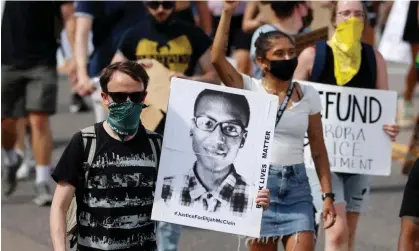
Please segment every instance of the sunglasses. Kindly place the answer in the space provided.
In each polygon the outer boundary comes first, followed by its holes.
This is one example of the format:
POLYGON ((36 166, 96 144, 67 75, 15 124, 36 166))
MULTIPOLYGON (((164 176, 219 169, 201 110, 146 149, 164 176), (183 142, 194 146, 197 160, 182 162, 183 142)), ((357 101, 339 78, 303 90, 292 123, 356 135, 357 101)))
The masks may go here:
POLYGON ((154 10, 158 9, 161 6, 159 5, 163 6, 163 8, 167 10, 170 9, 174 8, 175 3, 171 1, 147 1, 146 4, 148 7, 154 10))
POLYGON ((127 100, 128 96, 130 100, 134 103, 140 103, 144 102, 147 92, 145 91, 141 92, 129 92, 131 93, 125 92, 107 92, 107 93, 112 99, 115 103, 123 103, 127 100))

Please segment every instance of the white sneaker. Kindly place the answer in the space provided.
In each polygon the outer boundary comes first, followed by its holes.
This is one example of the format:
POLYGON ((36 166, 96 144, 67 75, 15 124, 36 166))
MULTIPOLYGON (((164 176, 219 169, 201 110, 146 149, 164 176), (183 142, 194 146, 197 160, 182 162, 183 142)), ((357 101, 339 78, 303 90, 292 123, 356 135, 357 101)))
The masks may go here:
POLYGON ((414 122, 415 115, 413 114, 414 110, 413 105, 411 101, 405 101, 404 98, 399 98, 398 103, 398 123, 400 127, 409 127, 413 126, 414 122))
POLYGON ((31 172, 33 172, 35 170, 35 166, 36 166, 34 161, 29 161, 25 160, 20 166, 18 170, 16 175, 18 180, 25 180, 29 179, 31 172))

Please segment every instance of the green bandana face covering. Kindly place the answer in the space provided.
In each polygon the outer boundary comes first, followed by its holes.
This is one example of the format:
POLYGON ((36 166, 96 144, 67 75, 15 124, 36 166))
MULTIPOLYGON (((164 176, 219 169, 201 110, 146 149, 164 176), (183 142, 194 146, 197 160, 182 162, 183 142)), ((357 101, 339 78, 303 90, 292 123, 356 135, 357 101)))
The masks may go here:
POLYGON ((109 115, 107 121, 110 126, 120 137, 122 140, 126 136, 131 136, 136 133, 140 123, 140 115, 142 111, 143 105, 142 103, 134 103, 128 100, 123 103, 116 103, 114 102, 109 104, 109 115))

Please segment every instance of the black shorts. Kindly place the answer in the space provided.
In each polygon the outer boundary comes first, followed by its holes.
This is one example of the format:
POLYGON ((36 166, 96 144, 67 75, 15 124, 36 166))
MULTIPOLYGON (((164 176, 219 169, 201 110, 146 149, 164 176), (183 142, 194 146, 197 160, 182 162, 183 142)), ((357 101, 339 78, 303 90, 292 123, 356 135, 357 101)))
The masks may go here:
POLYGON ((30 112, 41 112, 51 115, 56 112, 57 100, 57 93, 58 89, 57 84, 57 71, 55 66, 37 66, 27 69, 17 69, 12 66, 1 65, 1 114, 2 118, 21 118, 26 116, 30 112))
MULTIPOLYGON (((227 55, 229 55, 235 50, 240 49, 250 51, 251 40, 252 38, 253 33, 247 33, 242 30, 242 26, 243 16, 241 15, 239 16, 233 16, 231 21, 228 42, 229 42, 228 47, 227 55)), ((217 16, 213 16, 212 20, 214 33, 213 32, 213 37, 215 37, 215 33, 218 26, 219 20, 220 22, 220 17, 217 16)))

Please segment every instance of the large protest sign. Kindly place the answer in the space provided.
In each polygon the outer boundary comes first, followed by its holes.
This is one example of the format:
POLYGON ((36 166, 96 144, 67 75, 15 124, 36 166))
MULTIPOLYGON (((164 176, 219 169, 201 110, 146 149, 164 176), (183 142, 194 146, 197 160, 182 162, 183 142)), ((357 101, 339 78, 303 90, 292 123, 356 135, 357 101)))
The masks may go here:
POLYGON ((386 26, 381 39, 378 50, 383 56, 385 60, 394 62, 398 63, 411 64, 411 52, 409 44, 402 39, 407 18, 407 14, 409 6, 409 1, 401 0, 395 0, 387 21, 386 26))
POLYGON ((269 164, 270 146, 273 139, 275 121, 278 104, 278 98, 272 95, 198 82, 184 79, 174 78, 171 82, 171 88, 161 156, 152 215, 153 220, 166 222, 248 236, 259 237, 261 224, 262 210, 255 202, 258 191, 266 186, 269 164))
MULTIPOLYGON (((392 124, 395 122, 397 101, 397 92, 393 91, 364 89, 358 88, 343 87, 300 81, 311 85, 319 92, 323 108, 322 113, 323 133, 330 163, 331 170, 335 172, 350 173, 356 173, 374 175, 390 175, 391 171, 391 162, 392 144, 390 139, 383 130, 383 124, 392 124)), ((305 163, 308 168, 314 168, 314 164, 312 158, 308 140, 305 143, 305 163)))

